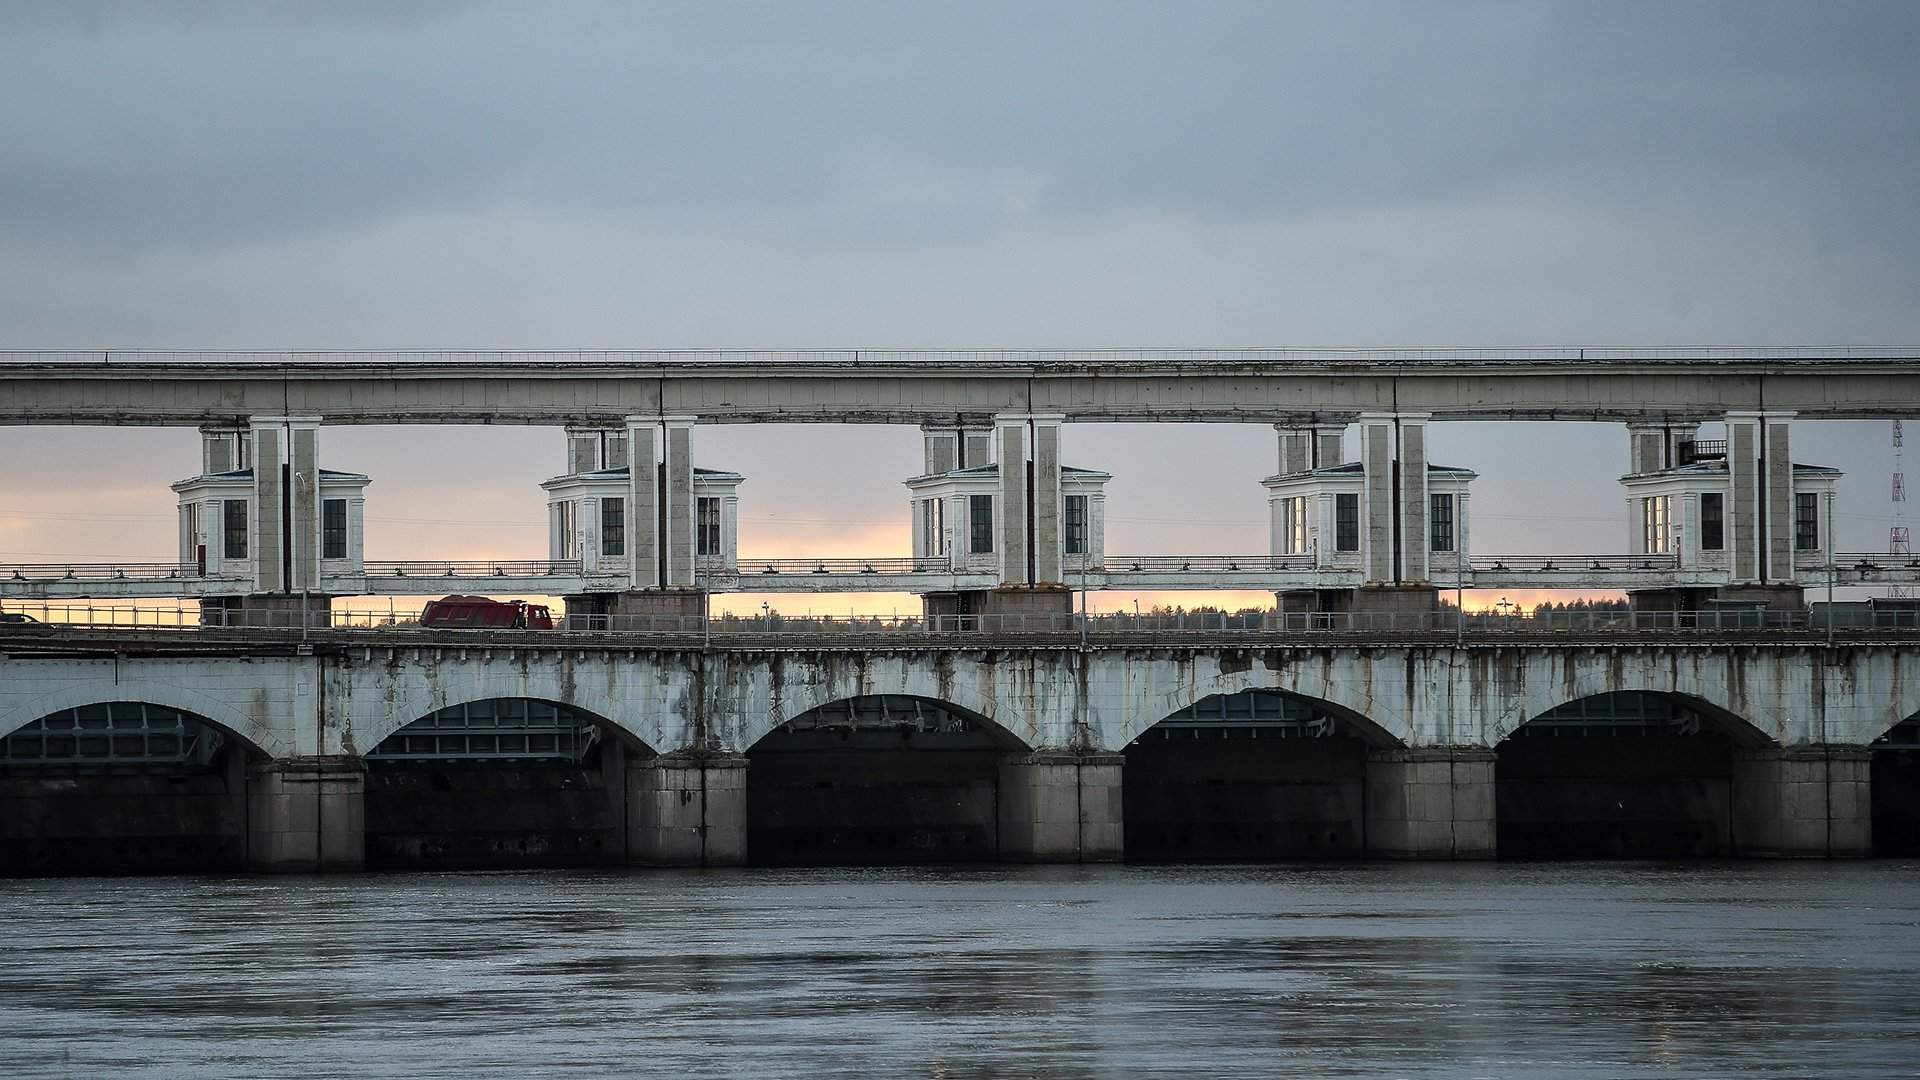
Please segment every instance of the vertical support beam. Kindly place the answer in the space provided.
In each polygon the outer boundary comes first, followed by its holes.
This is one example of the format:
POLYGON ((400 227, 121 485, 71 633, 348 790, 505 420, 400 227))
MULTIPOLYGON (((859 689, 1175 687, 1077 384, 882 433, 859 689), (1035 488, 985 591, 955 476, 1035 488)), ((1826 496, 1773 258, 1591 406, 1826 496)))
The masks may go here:
POLYGON ((1394 552, 1394 455, 1392 414, 1365 414, 1361 419, 1361 461, 1363 469, 1361 538, 1364 558, 1365 579, 1370 583, 1386 583, 1396 580, 1394 552))
POLYGON ((998 549, 1001 584, 1031 584, 1028 503, 1029 428, 1026 415, 996 416, 995 446, 999 469, 999 497, 997 501, 996 545, 998 549))
POLYGON ((1765 577, 1768 582, 1791 584, 1794 579, 1794 489, 1790 436, 1792 412, 1774 412, 1763 415, 1762 463, 1767 511, 1767 524, 1765 577))
POLYGON ((289 528, 287 554, 290 570, 289 592, 321 592, 322 523, 318 453, 319 418, 290 420, 290 468, 288 472, 289 528))
POLYGON ((1793 482, 1790 435, 1792 412, 1728 412, 1726 422, 1729 487, 1727 505, 1727 542, 1732 554, 1732 582, 1739 584, 1791 583, 1793 576, 1793 482))
POLYGON ((1033 557, 1033 581, 1037 584, 1058 584, 1064 581, 1064 536, 1062 526, 1063 510, 1060 451, 1062 416, 1046 415, 1032 417, 1033 466, 1031 472, 1033 519, 1032 543, 1033 557))
POLYGON ((255 418, 251 428, 253 467, 253 494, 249 524, 249 550, 252 567, 253 592, 259 594, 285 592, 288 576, 284 550, 286 507, 282 468, 286 464, 284 430, 276 418, 255 418))
POLYGON ((320 589, 319 559, 321 535, 318 453, 319 417, 264 417, 253 417, 250 424, 254 493, 250 524, 254 593, 288 594, 320 589))
POLYGON ((1429 525, 1428 462, 1426 447, 1426 429, 1428 414, 1401 413, 1398 422, 1397 440, 1399 449, 1397 465, 1399 511, 1399 569, 1395 579, 1400 582, 1415 583, 1430 581, 1429 554, 1431 537, 1429 525))
POLYGON ((626 544, 628 555, 629 589, 658 589, 665 583, 661 563, 660 519, 662 503, 660 477, 662 434, 657 418, 629 416, 627 422, 630 481, 628 491, 626 544))
POLYGON ((689 416, 663 417, 666 485, 666 587, 672 589, 693 589, 696 585, 696 528, 693 483, 692 441, 694 418, 689 416))

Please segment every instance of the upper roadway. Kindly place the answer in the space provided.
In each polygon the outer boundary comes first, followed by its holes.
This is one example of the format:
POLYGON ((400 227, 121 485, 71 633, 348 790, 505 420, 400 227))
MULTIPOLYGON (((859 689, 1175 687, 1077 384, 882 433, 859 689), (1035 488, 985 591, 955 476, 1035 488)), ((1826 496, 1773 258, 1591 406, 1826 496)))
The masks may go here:
POLYGON ((1738 411, 1780 410, 1823 419, 1895 418, 1920 413, 1920 347, 1342 349, 618 351, 0 351, 0 425, 45 424, 192 425, 235 422, 262 415, 311 415, 331 424, 614 423, 627 416, 690 415, 705 423, 971 423, 1005 413, 1062 414, 1071 421, 1282 422, 1318 417, 1341 420, 1366 411, 1429 413, 1437 419, 1592 420, 1707 419, 1738 411))

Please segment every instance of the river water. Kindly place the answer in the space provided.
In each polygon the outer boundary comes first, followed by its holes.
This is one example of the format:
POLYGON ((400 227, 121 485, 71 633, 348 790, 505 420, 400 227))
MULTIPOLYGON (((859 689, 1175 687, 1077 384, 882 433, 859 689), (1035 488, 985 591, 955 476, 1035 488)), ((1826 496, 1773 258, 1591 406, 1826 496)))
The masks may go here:
POLYGON ((0 884, 0 1076, 527 1076, 550 1075, 1045 1077, 1261 1075, 1427 1077, 1908 1077, 1920 1075, 1920 864, 1751 862, 1718 864, 1352 864, 1335 866, 1022 868, 480 874, 15 880, 0 884))

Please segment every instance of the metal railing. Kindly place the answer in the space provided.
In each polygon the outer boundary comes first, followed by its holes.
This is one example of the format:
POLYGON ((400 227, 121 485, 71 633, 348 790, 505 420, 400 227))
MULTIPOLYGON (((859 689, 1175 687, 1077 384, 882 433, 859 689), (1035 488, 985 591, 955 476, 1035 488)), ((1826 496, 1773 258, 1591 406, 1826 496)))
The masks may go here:
POLYGON ((1209 555, 1106 555, 1101 557, 1102 565, 1090 568, 1090 572, 1102 572, 1109 575, 1137 573, 1200 572, 1207 573, 1230 572, 1310 571, 1314 569, 1313 555, 1259 555, 1237 556, 1209 555))
POLYGON ((1085 617, 1075 613, 905 616, 673 615, 669 616, 567 615, 552 630, 421 627, 418 611, 340 611, 313 613, 192 607, 66 605, 12 602, 0 605, 0 634, 28 636, 92 630, 256 631, 369 632, 394 639, 469 640, 489 635, 508 635, 523 643, 619 635, 702 638, 727 645, 758 640, 852 638, 880 644, 928 638, 998 637, 1072 643, 1175 641, 1216 636, 1253 641, 1350 636, 1373 638, 1476 641, 1521 638, 1630 638, 1637 635, 1780 635, 1833 633, 1842 636, 1897 631, 1920 632, 1920 621, 1908 610, 1831 612, 1835 625, 1828 627, 1827 612, 1734 607, 1680 611, 1543 611, 1531 614, 1451 611, 1357 613, 1251 611, 1241 612, 1099 613, 1085 617))
POLYGON ((876 558, 828 557, 814 558, 737 559, 737 570, 716 568, 701 568, 701 574, 725 575, 737 572, 740 576, 788 574, 891 574, 966 573, 961 569, 956 569, 946 557, 882 557, 876 558))
POLYGON ((33 582, 196 579, 238 580, 242 575, 203 574, 196 565, 161 562, 120 562, 98 563, 67 562, 63 563, 19 564, 0 565, 0 580, 18 582, 24 581, 33 582))
POLYGON ((1834 566, 1836 570, 1909 569, 1920 569, 1920 555, 1880 553, 1839 553, 1834 556, 1834 566))
POLYGON ((389 577, 520 578, 577 576, 583 572, 580 560, 459 560, 447 561, 415 560, 411 561, 369 561, 364 563, 362 573, 369 578, 389 577))
POLYGON ((1476 573, 1630 572, 1659 572, 1676 570, 1679 565, 1678 556, 1673 554, 1642 554, 1638 555, 1478 555, 1469 557, 1470 568, 1476 573))

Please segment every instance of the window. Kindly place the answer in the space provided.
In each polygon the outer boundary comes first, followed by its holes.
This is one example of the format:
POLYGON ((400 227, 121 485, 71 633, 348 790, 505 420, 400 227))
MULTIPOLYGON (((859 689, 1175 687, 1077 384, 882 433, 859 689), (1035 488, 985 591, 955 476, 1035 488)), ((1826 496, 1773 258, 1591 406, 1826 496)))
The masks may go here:
POLYGON ((1725 521, 1724 512, 1724 495, 1720 493, 1703 493, 1700 498, 1700 549, 1715 551, 1724 550, 1725 521))
POLYGON ((347 499, 324 499, 322 505, 322 559, 344 559, 348 557, 347 499))
POLYGON ((1434 552, 1453 552, 1455 548, 1455 497, 1451 494, 1431 494, 1430 499, 1430 550, 1434 552))
POLYGON ((596 447, 596 439, 593 435, 573 436, 569 441, 569 473, 579 473, 593 471, 595 467, 596 447))
POLYGON ((923 518, 926 540, 926 553, 931 556, 944 556, 947 550, 944 523, 944 500, 936 498, 923 501, 923 518))
POLYGON ((244 500, 225 500, 223 510, 223 558, 234 559, 245 558, 248 554, 248 502, 244 500))
POLYGON ((968 519, 970 542, 969 549, 970 553, 989 553, 994 550, 993 539, 994 524, 993 515, 993 496, 989 495, 969 495, 968 519))
POLYGON ((1804 551, 1818 550, 1820 546, 1818 519, 1818 493, 1795 493, 1795 550, 1804 551))
POLYGON ((1283 554, 1300 554, 1308 551, 1307 526, 1307 496, 1282 499, 1282 532, 1283 554))
POLYGON ((1641 499, 1641 510, 1644 554, 1665 554, 1671 552, 1671 539, 1670 496, 1655 496, 1641 499))
POLYGON ((703 497, 696 500, 697 554, 701 556, 717 556, 722 553, 721 500, 716 497, 703 497))
POLYGON ((1359 494, 1335 494, 1335 514, 1336 552, 1355 552, 1359 550, 1359 494))
POLYGON ((601 503, 601 550, 603 555, 612 556, 624 556, 624 498, 602 498, 601 503))
POLYGON ((1089 497, 1085 495, 1069 495, 1064 498, 1065 528, 1065 553, 1070 554, 1086 554, 1088 549, 1089 519, 1089 497))
POLYGON ((554 526, 557 543, 557 559, 570 560, 577 557, 577 550, 575 532, 575 509, 573 501, 563 501, 554 504, 554 526))

